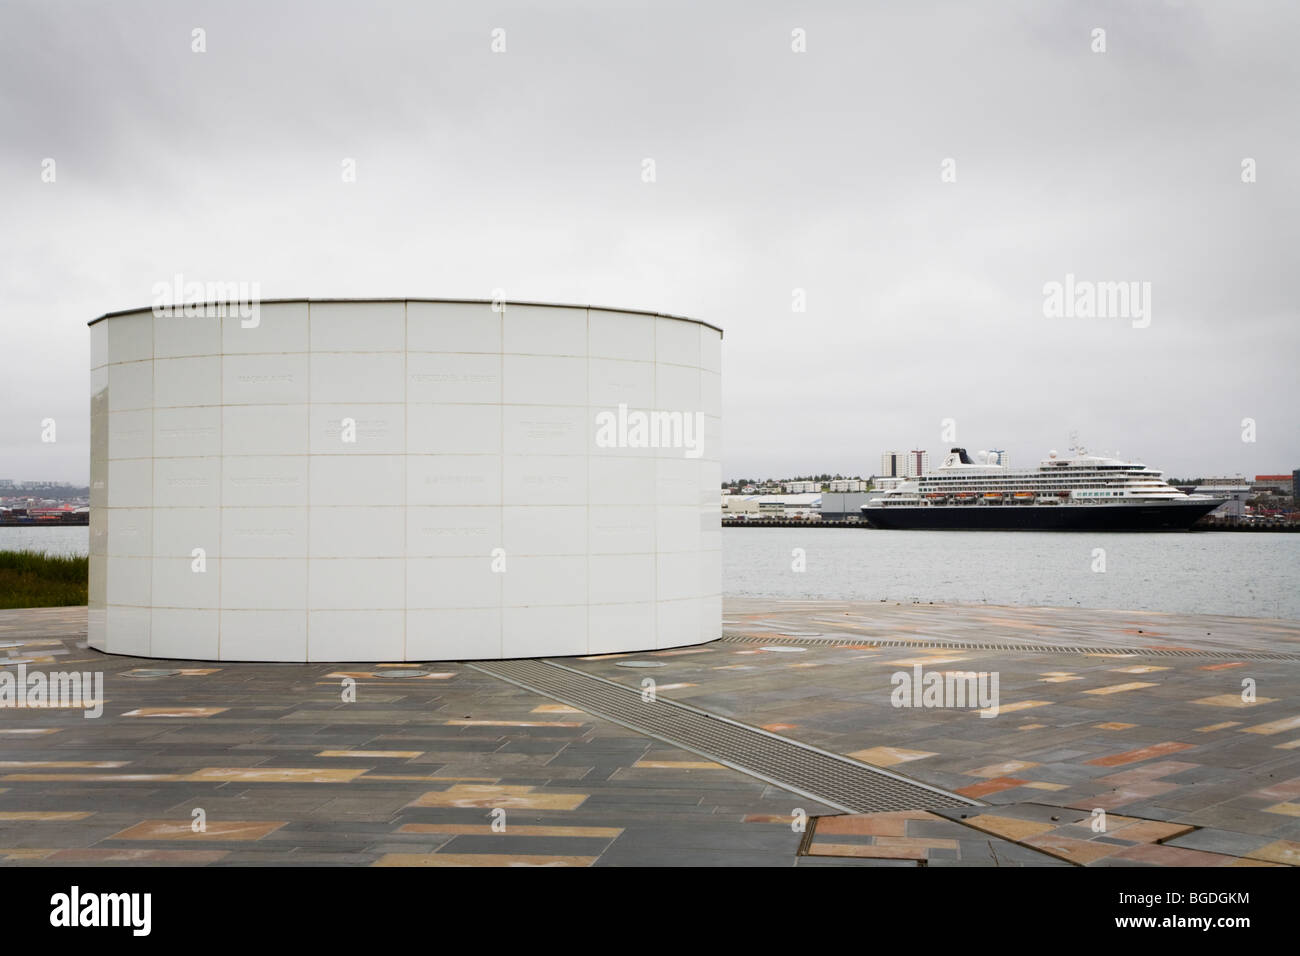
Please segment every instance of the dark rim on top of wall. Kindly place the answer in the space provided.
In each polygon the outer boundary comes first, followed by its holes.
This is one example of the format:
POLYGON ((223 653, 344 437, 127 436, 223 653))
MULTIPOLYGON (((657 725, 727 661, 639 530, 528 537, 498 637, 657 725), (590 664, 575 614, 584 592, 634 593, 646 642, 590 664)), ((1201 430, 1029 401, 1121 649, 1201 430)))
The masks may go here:
MULTIPOLYGON (((257 300, 259 305, 304 303, 309 304, 417 302, 424 303, 492 305, 496 300, 486 299, 393 297, 364 298, 270 298, 257 300)), ((704 326, 724 335, 722 328, 705 321, 683 316, 626 308, 529 301, 504 301, 504 305, 574 309, 581 309, 650 316, 688 322, 704 326)), ((108 312, 89 321, 88 326, 110 318, 153 311, 153 306, 135 308, 108 312)), ((228 302, 198 302, 194 303, 171 303, 173 307, 178 306, 206 308, 210 306, 224 305, 228 302)))

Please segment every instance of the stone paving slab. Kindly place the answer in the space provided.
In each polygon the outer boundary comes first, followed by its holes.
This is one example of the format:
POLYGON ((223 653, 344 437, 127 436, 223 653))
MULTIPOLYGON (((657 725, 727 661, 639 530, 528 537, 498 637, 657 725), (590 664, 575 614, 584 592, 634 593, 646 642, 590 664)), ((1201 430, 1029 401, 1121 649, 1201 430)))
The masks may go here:
POLYGON ((0 710, 0 865, 626 865, 1065 866, 1296 865, 1300 851, 1300 662, 874 646, 871 639, 1160 647, 1295 653, 1300 625, 1285 622, 1121 612, 727 600, 728 632, 831 637, 836 645, 768 650, 763 644, 718 642, 699 648, 565 660, 564 664, 631 686, 651 675, 662 695, 975 798, 987 806, 861 825, 810 800, 454 663, 436 663, 432 680, 383 680, 376 665, 181 664, 182 676, 140 679, 124 672, 159 662, 98 654, 85 648, 85 608, 0 611, 0 633, 50 661, 34 667, 103 670, 107 701, 102 718, 86 721, 77 709, 0 710), (985 719, 973 708, 892 706, 892 675, 971 670, 999 674, 999 714, 985 719), (344 672, 356 676, 357 702, 340 699, 344 672), (1094 833, 1088 824, 1097 809, 1105 809, 1110 829, 1094 833), (663 667, 634 670, 617 666, 628 659, 653 660, 663 667), (796 808, 807 813, 809 835, 792 826, 796 808), (207 831, 190 830, 195 808, 206 813, 207 831), (1255 681, 1255 701, 1241 700, 1243 677, 1255 681), (498 812, 505 812, 505 832, 491 829, 498 812))

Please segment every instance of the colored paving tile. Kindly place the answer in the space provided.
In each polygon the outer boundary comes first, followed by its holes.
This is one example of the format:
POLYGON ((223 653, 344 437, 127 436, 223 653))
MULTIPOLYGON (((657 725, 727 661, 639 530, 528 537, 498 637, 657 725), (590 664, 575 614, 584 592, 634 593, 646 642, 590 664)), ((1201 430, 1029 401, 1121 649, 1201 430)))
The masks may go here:
POLYGON ((1091 689, 1083 691, 1084 694, 1095 695, 1106 695, 1142 689, 1159 685, 1151 682, 1130 682, 1121 684, 1091 689))
POLYGON ((569 837, 615 839, 626 831, 618 827, 574 826, 549 826, 508 824, 504 831, 496 831, 491 824, 438 824, 410 823, 399 826, 397 832, 457 835, 495 835, 554 837, 569 837))
POLYGON ((1300 715, 1295 717, 1285 718, 1245 728, 1241 732, 1256 734, 1269 735, 1300 728, 1300 715))
POLYGON ((92 816, 92 812, 70 811, 0 811, 0 822, 22 821, 31 822, 58 822, 82 820, 92 816))
POLYGON ((327 750, 318 752, 316 756, 325 757, 399 759, 407 759, 421 756, 423 751, 366 750, 350 751, 346 750, 327 750))
POLYGON ((1171 741, 1096 758, 1086 761, 1087 764, 1097 766, 1118 766, 1138 762, 1165 755, 1193 748, 1194 745, 1171 741))
POLYGON ((126 712, 121 716, 128 717, 187 718, 206 718, 225 712, 229 708, 221 707, 143 707, 126 712))
POLYGON ((1117 731, 1130 729, 1138 725, 1134 724, 1121 722, 1105 722, 1093 725, 1097 729, 1117 731))
POLYGON ((852 752, 846 755, 869 765, 881 767, 888 767, 903 763, 935 756, 936 754, 932 752, 885 746, 878 746, 852 752))
POLYGON ((1194 700, 1193 703, 1210 706, 1238 708, 1247 708, 1275 702, 1275 698, 1259 697, 1251 701, 1243 700, 1240 693, 1231 693, 1215 695, 1194 700))
POLYGON ((1197 732, 1204 733, 1214 732, 1239 726, 1241 722, 1237 721, 1228 721, 1200 727, 1195 729, 1197 732))
POLYGON ((994 717, 1004 714, 1016 712, 1027 709, 1050 705, 1052 701, 1036 700, 1027 700, 992 708, 983 709, 978 712, 981 717, 989 716, 994 717))
POLYGON ((389 853, 384 855, 373 865, 384 867, 406 866, 411 867, 588 867, 593 865, 598 858, 591 856, 561 856, 477 853, 471 854, 439 853, 427 854, 389 853))
POLYGON ((977 799, 1007 790, 1017 788, 1025 785, 1027 781, 1023 779, 1008 777, 999 777, 981 783, 959 788, 953 792, 973 799, 977 799))
POLYGON ((1057 828, 1054 824, 1030 820, 1026 820, 986 813, 968 817, 964 822, 969 826, 1013 842, 1023 842, 1028 838, 1049 832, 1057 828))
POLYGON ((413 807, 461 807, 554 810, 572 810, 582 805, 589 795, 585 793, 569 793, 537 792, 533 786, 458 785, 443 791, 429 791, 407 805, 413 807))
POLYGON ((966 775, 986 778, 1003 777, 1022 770, 1037 766, 1039 763, 1016 760, 1008 760, 1002 762, 981 767, 971 770, 965 771, 966 775))
POLYGON ((649 769, 712 770, 723 770, 727 768, 720 764, 714 762, 701 760, 691 761, 653 760, 644 759, 636 761, 633 765, 634 768, 649 769))
POLYGON ((360 769, 304 768, 236 767, 208 767, 196 771, 187 778, 194 781, 219 781, 285 783, 345 783, 353 780, 365 772, 360 769))
POLYGON ((1294 866, 1300 865, 1300 843, 1286 840, 1279 840, 1244 854, 1247 858, 1294 866))
POLYGON ((147 820, 112 835, 109 839, 122 840, 190 841, 250 841, 259 840, 286 825, 286 821, 271 822, 265 821, 206 821, 202 831, 194 831, 192 820, 147 820))

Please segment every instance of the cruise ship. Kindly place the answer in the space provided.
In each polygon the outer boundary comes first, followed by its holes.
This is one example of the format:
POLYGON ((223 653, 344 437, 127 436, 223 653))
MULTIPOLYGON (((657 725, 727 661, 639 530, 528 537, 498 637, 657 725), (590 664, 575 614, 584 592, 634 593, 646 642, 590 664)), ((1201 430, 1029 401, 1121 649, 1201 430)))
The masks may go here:
POLYGON ((1186 494, 1166 482, 1161 473, 1139 463, 1075 452, 1062 458, 1054 451, 1035 468, 1014 469, 996 463, 972 461, 964 448, 953 448, 938 469, 905 481, 862 506, 862 517, 873 527, 888 529, 1111 531, 1183 531, 1223 502, 1221 498, 1186 494))

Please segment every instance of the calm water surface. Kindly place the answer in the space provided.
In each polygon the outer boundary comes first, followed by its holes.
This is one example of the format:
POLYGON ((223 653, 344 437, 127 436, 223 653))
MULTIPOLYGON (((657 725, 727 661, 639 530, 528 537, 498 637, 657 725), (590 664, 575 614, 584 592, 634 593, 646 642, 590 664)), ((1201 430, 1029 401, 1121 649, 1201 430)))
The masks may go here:
MULTIPOLYGON (((1300 620, 1300 535, 1260 533, 1128 534, 901 531, 801 528, 723 528, 723 588, 725 594, 771 597, 1007 604, 1256 616, 1300 620), (796 547, 806 554, 806 572, 792 571, 796 547), (1093 571, 1095 548, 1105 549, 1105 572, 1093 571)), ((0 528, 0 550, 33 549, 59 554, 88 554, 89 528, 0 528)))
POLYGON ((1198 613, 1300 619, 1300 535, 1285 533, 1098 534, 1039 532, 961 532, 796 528, 723 528, 723 594, 767 597, 979 603, 1198 613), (806 572, 792 571, 796 547, 806 552, 806 572), (1105 572, 1093 571, 1095 548, 1104 548, 1105 572))

